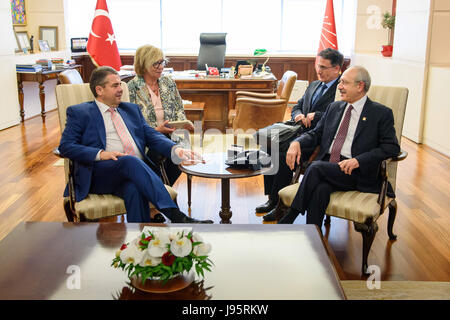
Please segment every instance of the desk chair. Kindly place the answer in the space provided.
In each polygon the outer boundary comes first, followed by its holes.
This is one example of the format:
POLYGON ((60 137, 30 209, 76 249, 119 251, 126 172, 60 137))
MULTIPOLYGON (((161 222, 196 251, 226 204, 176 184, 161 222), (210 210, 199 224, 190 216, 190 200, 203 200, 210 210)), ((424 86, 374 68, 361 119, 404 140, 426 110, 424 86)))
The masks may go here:
MULTIPOLYGON (((389 208, 389 212, 387 232, 390 240, 396 240, 396 236, 393 232, 393 226, 397 212, 397 204, 395 198, 390 198, 386 195, 387 191, 387 183, 390 182, 395 191, 396 184, 397 162, 403 160, 407 157, 407 152, 403 151, 396 157, 382 161, 380 169, 383 181, 381 190, 379 194, 367 193, 356 191, 336 191, 331 194, 329 204, 326 210, 327 217, 324 225, 329 225, 331 216, 353 221, 355 230, 361 233, 363 240, 363 246, 362 265, 361 270, 364 275, 368 274, 368 265, 367 261, 369 252, 378 228, 377 221, 387 208, 389 208)), ((401 142, 402 131, 408 94, 408 89, 401 87, 373 86, 369 90, 368 95, 371 100, 381 103, 392 109, 394 117, 394 125, 399 143, 401 142)), ((290 208, 299 187, 300 183, 295 183, 279 191, 280 205, 285 208, 290 208)), ((300 168, 295 172, 295 177, 299 176, 300 168)))
MULTIPOLYGON (((88 221, 95 221, 99 219, 119 215, 126 214, 124 202, 121 198, 110 194, 89 194, 83 201, 76 202, 74 189, 75 181, 73 161, 64 158, 65 175, 66 181, 69 185, 69 196, 64 198, 63 202, 66 215, 69 222, 88 221)), ((95 100, 89 87, 89 83, 83 84, 65 84, 56 86, 56 95, 61 132, 63 132, 66 124, 66 111, 67 107, 88 101, 95 100)), ((122 101, 129 102, 129 95, 127 83, 122 82, 123 95, 122 96, 122 101)), ((171 197, 176 202, 177 192, 172 188, 166 184, 165 186, 171 197)), ((155 208, 151 203, 150 207, 155 208)), ((161 168, 162 172, 165 169, 161 168)))
POLYGON ((210 67, 217 67, 219 70, 224 67, 224 62, 226 47, 226 33, 200 33, 200 46, 197 64, 197 70, 206 70, 205 63, 210 67))

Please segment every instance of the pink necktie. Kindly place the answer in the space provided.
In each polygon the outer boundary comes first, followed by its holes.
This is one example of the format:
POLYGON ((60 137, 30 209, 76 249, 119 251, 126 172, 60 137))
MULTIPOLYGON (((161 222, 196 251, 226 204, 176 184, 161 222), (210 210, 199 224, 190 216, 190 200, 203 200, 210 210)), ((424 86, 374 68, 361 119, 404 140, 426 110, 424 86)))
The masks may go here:
POLYGON ((332 148, 329 161, 330 162, 338 163, 340 160, 340 154, 346 138, 349 126, 351 116, 351 112, 354 106, 350 105, 347 110, 340 126, 334 142, 332 148))
POLYGON ((129 138, 123 122, 121 122, 116 112, 116 108, 109 108, 108 110, 111 114, 111 119, 118 134, 123 146, 124 152, 125 153, 129 155, 135 155, 135 152, 132 144, 129 138))

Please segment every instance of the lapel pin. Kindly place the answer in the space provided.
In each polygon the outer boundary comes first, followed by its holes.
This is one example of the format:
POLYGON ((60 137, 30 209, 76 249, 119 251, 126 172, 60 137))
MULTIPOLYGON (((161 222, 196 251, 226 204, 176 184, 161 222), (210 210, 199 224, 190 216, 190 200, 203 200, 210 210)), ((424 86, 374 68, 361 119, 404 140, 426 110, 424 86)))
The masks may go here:
POLYGON ((366 121, 366 117, 363 117, 362 120, 365 121, 366 121))

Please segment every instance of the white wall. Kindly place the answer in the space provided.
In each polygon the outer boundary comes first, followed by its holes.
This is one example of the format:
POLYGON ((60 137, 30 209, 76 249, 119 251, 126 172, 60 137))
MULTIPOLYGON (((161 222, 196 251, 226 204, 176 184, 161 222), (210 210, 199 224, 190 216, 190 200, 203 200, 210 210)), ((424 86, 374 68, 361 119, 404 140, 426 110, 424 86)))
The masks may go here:
POLYGON ((10 0, 0 0, 0 40, 0 68, 1 97, 0 102, 0 129, 12 126, 20 122, 18 97, 17 92, 15 65, 14 59, 15 59, 14 51, 15 43, 15 39, 13 33, 10 6, 10 0))
MULTIPOLYGON (((356 29, 356 39, 367 39, 355 44, 355 52, 352 56, 352 65, 362 65, 367 68, 371 75, 373 84, 397 86, 403 86, 409 88, 409 94, 403 131, 403 135, 416 142, 422 142, 423 107, 426 83, 426 59, 428 32, 428 19, 430 11, 430 0, 397 0, 397 6, 396 23, 393 48, 394 46, 393 56, 389 58, 383 57, 379 51, 370 52, 365 44, 369 40, 374 43, 379 42, 378 36, 368 40, 365 36, 372 36, 364 29, 356 29)), ((365 12, 369 6, 377 6, 379 2, 366 0, 358 3, 358 12, 365 12)), ((358 14, 360 20, 366 16, 358 14)), ((363 25, 364 21, 360 21, 358 25, 363 25)), ((386 6, 385 2, 381 0, 381 3, 386 6)), ((387 37, 387 30, 381 29, 385 32, 387 37)), ((388 2, 392 5, 392 1, 388 2)))

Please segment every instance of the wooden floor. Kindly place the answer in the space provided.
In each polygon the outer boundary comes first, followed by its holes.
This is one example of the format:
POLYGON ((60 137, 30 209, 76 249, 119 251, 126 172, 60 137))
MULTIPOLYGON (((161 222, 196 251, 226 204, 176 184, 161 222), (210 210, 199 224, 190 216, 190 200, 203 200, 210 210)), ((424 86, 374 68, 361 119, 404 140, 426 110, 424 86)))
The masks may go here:
MULTIPOLYGON (((387 214, 379 218, 379 230, 372 247, 369 257, 369 265, 378 265, 381 269, 383 280, 450 281, 450 159, 425 146, 416 144, 404 138, 401 147, 409 153, 408 158, 399 165, 397 182, 398 214, 393 230, 398 236, 398 240, 393 242, 389 241, 386 230, 387 214)), ((37 117, 26 121, 24 125, 19 125, 0 132, 0 155, 2 164, 0 171, 0 238, 4 238, 20 221, 66 221, 62 205, 62 194, 64 187, 64 167, 54 165, 58 160, 51 152, 58 145, 60 136, 57 113, 53 111, 47 114, 46 125, 42 125, 41 117, 37 117)), ((331 228, 324 230, 325 240, 334 256, 338 273, 342 280, 363 279, 360 274, 362 247, 362 240, 360 234, 353 230, 353 225, 345 220, 332 218, 331 228)), ((262 223, 262 217, 255 216, 254 207, 266 201, 263 191, 263 177, 231 180, 231 208, 233 213, 232 222, 242 224, 262 223)), ((220 208, 220 181, 193 177, 193 190, 192 216, 198 218, 207 218, 219 222, 218 212, 220 208)), ((187 212, 186 178, 183 174, 174 186, 179 193, 178 200, 181 210, 187 212)), ((304 217, 300 217, 295 223, 304 223, 304 217)))

